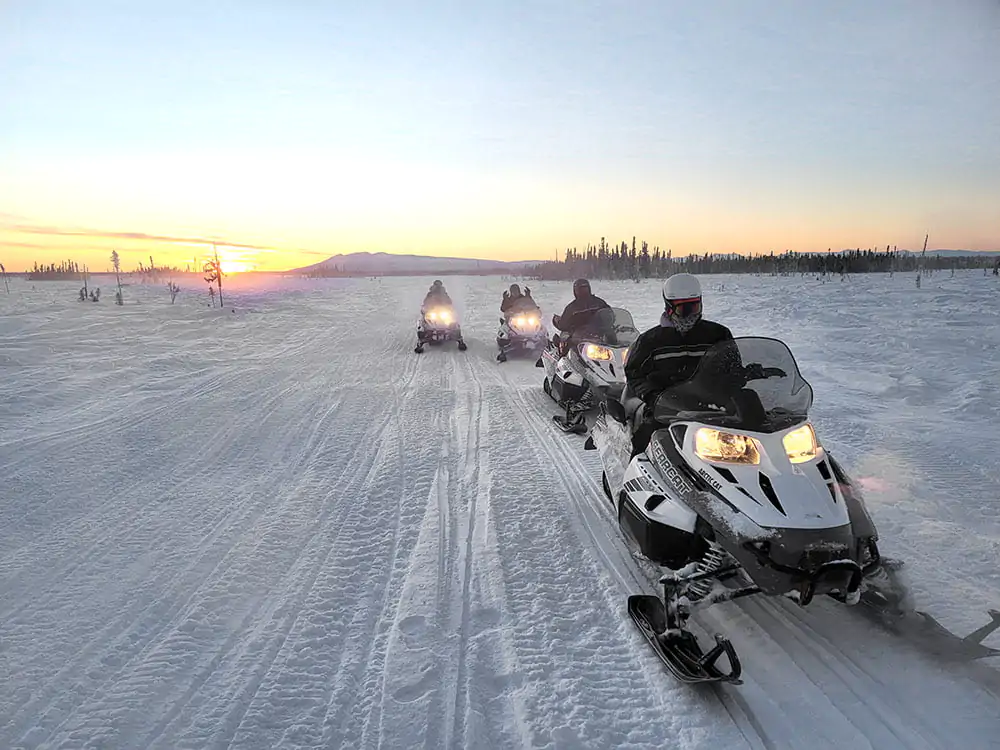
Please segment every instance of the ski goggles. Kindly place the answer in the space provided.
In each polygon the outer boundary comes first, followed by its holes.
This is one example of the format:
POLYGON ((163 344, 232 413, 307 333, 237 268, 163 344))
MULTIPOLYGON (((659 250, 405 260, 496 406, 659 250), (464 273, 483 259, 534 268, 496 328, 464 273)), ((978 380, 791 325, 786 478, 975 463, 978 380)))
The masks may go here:
POLYGON ((702 309, 702 298, 692 298, 688 299, 666 300, 666 310, 668 314, 675 315, 682 318, 690 317, 701 313, 702 309))

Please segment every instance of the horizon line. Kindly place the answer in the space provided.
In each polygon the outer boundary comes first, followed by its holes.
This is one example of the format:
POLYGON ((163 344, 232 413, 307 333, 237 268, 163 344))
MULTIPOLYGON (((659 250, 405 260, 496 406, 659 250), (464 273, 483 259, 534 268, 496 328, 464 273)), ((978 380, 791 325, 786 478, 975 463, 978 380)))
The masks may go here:
MULTIPOLYGON (((379 255, 441 261, 464 261, 491 264, 500 271, 505 266, 536 266, 553 263, 563 264, 565 260, 526 260, 508 261, 496 259, 455 256, 439 256, 423 255, 410 252, 378 251, 355 251, 328 256, 323 260, 313 264, 284 269, 263 270, 253 269, 227 273, 227 275, 260 274, 278 274, 295 273, 321 266, 338 258, 347 258, 362 255, 375 256, 379 255)), ((786 255, 815 255, 856 252, 873 252, 880 255, 889 252, 916 254, 926 253, 962 253, 987 256, 1000 255, 1000 250, 972 250, 960 248, 940 248, 915 250, 897 247, 890 251, 872 248, 830 248, 825 251, 801 251, 739 252, 710 252, 698 253, 692 252, 681 254, 676 257, 703 256, 735 256, 743 258, 751 258, 772 255, 778 257, 786 255)), ((34 268, 16 270, 6 268, 5 274, 31 274, 34 268)), ((201 274, 200 270, 185 270, 167 266, 163 270, 174 270, 178 273, 201 274)), ((452 269, 427 269, 425 274, 447 273, 452 269)), ((373 273, 354 271, 360 275, 378 275, 385 271, 373 269, 373 273)), ((226 246, 247 248, 252 246, 232 243, 215 243, 226 246)), ((109 270, 96 271, 84 271, 90 275, 115 273, 109 270)), ((414 269, 409 275, 423 275, 426 269, 414 269)), ((136 270, 121 272, 129 275, 142 272, 136 270)), ((59 260, 75 262, 70 258, 63 258, 59 260)), ((405 270, 396 273, 406 275, 405 270)), ((619 248, 618 244, 607 247, 619 248)))

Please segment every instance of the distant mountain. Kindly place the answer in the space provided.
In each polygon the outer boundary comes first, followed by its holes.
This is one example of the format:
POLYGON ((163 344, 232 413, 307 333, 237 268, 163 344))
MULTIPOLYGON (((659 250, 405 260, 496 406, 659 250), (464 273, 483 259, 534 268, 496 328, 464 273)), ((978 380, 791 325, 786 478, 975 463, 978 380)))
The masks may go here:
POLYGON ((400 255, 381 252, 379 253, 360 252, 333 256, 318 263, 288 272, 321 275, 406 275, 492 274, 519 273, 525 269, 537 265, 542 261, 505 261, 411 255, 400 255))

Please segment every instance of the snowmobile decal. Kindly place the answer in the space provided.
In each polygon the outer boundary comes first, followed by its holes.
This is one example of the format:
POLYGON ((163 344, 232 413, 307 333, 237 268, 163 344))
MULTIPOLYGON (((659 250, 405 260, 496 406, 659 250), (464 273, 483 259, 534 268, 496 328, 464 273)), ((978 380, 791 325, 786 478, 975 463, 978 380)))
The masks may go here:
POLYGON ((722 491, 722 484, 720 483, 711 476, 706 469, 702 468, 703 469, 699 469, 698 473, 703 479, 707 481, 710 486, 714 489, 718 491, 722 491))
POLYGON ((675 490, 682 495, 685 495, 694 492, 694 488, 680 472, 679 470, 671 466, 667 471, 663 472, 664 477, 675 490))

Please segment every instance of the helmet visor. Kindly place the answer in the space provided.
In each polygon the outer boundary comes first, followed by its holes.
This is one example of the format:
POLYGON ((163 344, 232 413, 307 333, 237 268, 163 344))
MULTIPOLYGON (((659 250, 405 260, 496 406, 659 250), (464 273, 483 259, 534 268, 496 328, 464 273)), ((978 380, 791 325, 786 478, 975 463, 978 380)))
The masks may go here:
POLYGON ((702 313, 702 298, 691 298, 689 299, 666 300, 666 309, 669 314, 681 318, 688 318, 702 313))

